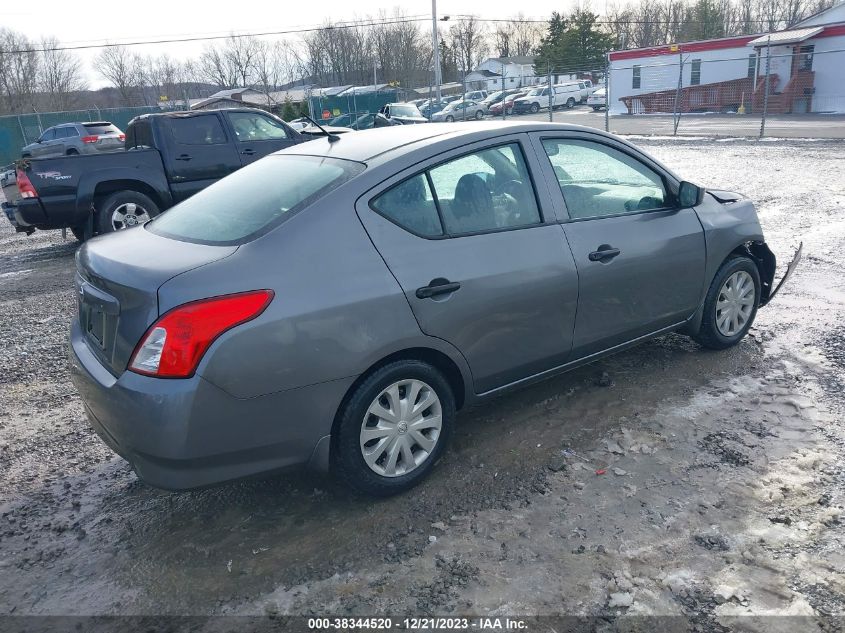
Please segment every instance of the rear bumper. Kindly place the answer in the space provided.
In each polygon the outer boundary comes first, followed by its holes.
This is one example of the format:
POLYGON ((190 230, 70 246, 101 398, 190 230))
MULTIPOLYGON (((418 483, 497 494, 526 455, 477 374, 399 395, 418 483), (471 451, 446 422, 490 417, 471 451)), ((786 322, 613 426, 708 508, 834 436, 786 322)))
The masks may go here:
POLYGON ((335 412, 354 377, 248 399, 236 398, 197 375, 189 379, 169 380, 141 376, 128 371, 117 377, 108 372, 91 351, 78 323, 75 319, 71 329, 69 354, 72 380, 81 395, 91 425, 106 444, 130 463, 140 479, 156 487, 176 490, 196 488, 277 470, 306 465, 311 461, 320 440, 330 434, 335 412))

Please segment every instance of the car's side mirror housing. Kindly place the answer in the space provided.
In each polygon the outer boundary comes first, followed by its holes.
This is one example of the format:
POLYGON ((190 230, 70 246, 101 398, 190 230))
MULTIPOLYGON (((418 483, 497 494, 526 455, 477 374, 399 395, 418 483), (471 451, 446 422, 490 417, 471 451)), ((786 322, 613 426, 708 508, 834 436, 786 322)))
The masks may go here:
POLYGON ((704 199, 705 189, 687 181, 680 182, 678 193, 678 200, 680 208, 688 208, 698 206, 702 204, 704 199))

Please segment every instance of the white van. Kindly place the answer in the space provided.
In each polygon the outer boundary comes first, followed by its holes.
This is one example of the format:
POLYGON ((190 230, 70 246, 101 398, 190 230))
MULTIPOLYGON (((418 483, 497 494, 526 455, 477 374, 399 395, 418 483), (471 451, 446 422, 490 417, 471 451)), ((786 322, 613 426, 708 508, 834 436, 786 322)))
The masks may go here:
MULTIPOLYGON (((547 109, 550 104, 549 86, 541 86, 531 90, 526 96, 516 99, 513 103, 513 113, 520 113, 528 112, 535 113, 542 109, 547 109)), ((551 104, 553 108, 564 107, 571 108, 581 100, 581 90, 576 82, 553 86, 551 104)))

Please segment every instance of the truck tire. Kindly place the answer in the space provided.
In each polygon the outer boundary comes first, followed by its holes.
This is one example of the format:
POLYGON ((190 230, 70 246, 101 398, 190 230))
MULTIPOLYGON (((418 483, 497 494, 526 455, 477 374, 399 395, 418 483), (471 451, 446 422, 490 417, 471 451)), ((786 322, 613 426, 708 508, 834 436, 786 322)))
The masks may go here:
POLYGON ((142 224, 158 215, 160 211, 156 204, 145 194, 131 190, 123 190, 111 194, 95 205, 96 213, 95 225, 99 234, 104 234, 128 228, 142 224))
POLYGON ((575 108, 574 107, 576 103, 574 98, 570 97, 567 101, 565 106, 569 109, 575 108))
POLYGON ((85 242, 85 225, 75 227, 70 227, 70 231, 79 242, 85 242))

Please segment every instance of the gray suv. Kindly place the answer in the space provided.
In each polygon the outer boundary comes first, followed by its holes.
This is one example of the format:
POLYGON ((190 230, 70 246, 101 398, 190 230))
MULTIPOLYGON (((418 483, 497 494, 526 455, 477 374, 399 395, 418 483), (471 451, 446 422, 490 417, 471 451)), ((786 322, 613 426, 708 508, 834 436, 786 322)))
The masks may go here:
MULTIPOLYGON (((160 487, 183 489, 305 464, 332 471, 354 489, 377 495, 397 493, 419 482, 444 453, 458 410, 671 331, 685 332, 707 349, 725 349, 745 337, 758 309, 775 297, 775 257, 766 245, 753 203, 736 193, 705 190, 685 180, 626 141, 589 128, 548 123, 509 124, 498 122, 382 128, 298 144, 244 167, 141 226, 92 239, 77 252, 76 295, 79 307, 70 332, 72 376, 93 427, 105 442, 131 463, 140 478, 160 487)), ((513 431, 530 436, 530 424, 513 431)))
POLYGON ((66 155, 91 154, 123 150, 125 137, 122 131, 110 122, 101 121, 97 122, 71 123, 58 125, 46 129, 36 141, 22 148, 21 154, 23 158, 34 158, 53 157, 66 155))

